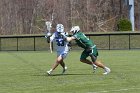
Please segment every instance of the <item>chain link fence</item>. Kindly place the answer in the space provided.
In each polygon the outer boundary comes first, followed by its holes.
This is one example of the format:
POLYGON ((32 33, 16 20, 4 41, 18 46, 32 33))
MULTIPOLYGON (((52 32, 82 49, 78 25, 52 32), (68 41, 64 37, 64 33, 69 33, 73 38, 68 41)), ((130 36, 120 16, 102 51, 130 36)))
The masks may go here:
MULTIPOLYGON (((94 33, 96 34, 86 34, 90 39, 94 41, 94 42, 97 46, 98 49, 107 50, 125 50, 136 49, 140 49, 140 33, 104 33, 100 34, 94 33)), ((34 35, 30 36, 0 36, 0 51, 45 51, 49 50, 49 44, 44 36, 45 35, 34 35)), ((71 42, 72 46, 72 50, 78 50, 82 48, 78 47, 74 41, 71 42)))

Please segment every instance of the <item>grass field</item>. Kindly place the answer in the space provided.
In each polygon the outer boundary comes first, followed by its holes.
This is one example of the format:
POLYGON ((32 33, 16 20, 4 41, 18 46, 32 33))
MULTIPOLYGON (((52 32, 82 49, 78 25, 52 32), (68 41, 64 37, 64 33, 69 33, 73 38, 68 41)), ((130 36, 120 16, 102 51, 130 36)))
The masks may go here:
POLYGON ((44 51, 36 52, 25 52, 27 51, 21 52, 22 51, 16 52, 0 52, 0 93, 140 93, 140 50, 107 50, 100 50, 99 53, 99 57, 98 59, 102 60, 104 64, 111 68, 112 72, 110 74, 106 75, 102 75, 103 71, 102 69, 98 68, 96 72, 92 74, 92 67, 88 65, 79 62, 79 58, 81 51, 71 51, 65 61, 68 67, 68 69, 65 75, 61 75, 62 68, 60 66, 54 71, 53 76, 46 76, 45 71, 50 69, 50 68, 54 62, 56 57, 55 53, 50 54, 48 51, 42 52, 44 51))

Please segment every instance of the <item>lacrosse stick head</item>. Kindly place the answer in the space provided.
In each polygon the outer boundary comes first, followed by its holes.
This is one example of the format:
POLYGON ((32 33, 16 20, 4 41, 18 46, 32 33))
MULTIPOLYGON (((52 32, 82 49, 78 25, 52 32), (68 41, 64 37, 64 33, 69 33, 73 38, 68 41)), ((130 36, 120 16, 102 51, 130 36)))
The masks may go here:
POLYGON ((46 21, 45 23, 47 27, 47 31, 48 29, 49 33, 52 27, 52 23, 50 21, 46 21))

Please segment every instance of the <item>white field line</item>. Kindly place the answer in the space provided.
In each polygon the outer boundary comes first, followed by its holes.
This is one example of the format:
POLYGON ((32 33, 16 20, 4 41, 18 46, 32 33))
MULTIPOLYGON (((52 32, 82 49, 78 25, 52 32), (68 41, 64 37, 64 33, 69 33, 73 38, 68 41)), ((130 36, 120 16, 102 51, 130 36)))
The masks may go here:
POLYGON ((106 90, 102 91, 90 92, 86 92, 89 93, 102 93, 115 92, 123 91, 134 90, 139 90, 140 88, 126 88, 124 89, 112 90, 106 90))

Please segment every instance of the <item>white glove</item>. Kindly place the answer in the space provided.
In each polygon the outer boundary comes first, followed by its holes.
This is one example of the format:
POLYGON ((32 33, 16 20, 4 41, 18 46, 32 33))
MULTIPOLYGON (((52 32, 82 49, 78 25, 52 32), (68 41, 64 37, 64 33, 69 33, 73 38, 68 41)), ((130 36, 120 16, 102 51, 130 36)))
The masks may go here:
POLYGON ((48 31, 47 36, 51 36, 51 33, 49 32, 48 31))
POLYGON ((51 34, 49 31, 45 36, 45 38, 47 38, 52 35, 51 34))

